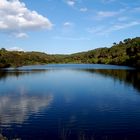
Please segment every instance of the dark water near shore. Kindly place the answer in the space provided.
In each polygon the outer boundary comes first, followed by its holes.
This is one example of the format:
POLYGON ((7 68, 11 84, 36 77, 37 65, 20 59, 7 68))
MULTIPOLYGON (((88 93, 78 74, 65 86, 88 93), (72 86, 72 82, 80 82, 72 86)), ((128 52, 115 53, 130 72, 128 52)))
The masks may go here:
POLYGON ((22 67, 17 69, 12 69, 0 70, 0 130, 3 135, 10 139, 19 138, 23 140, 140 140, 140 71, 127 67, 107 65, 70 65, 53 65, 31 66, 22 67))

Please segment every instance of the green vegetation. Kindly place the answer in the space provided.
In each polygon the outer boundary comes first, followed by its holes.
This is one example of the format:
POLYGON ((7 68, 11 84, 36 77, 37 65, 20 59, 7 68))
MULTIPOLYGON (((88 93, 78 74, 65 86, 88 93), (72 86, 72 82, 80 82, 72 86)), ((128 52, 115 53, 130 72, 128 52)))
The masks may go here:
POLYGON ((44 54, 46 53, 36 52, 24 52, 12 51, 8 51, 3 48, 0 51, 0 67, 17 67, 25 65, 41 64, 51 63, 55 61, 54 60, 55 58, 50 55, 44 54))
POLYGON ((105 64, 124 65, 136 67, 140 67, 140 37, 135 37, 137 38, 129 39, 125 39, 124 41, 120 41, 117 45, 117 43, 113 43, 113 46, 110 48, 104 47, 106 48, 99 48, 86 52, 77 53, 69 55, 49 55, 45 53, 37 52, 24 52, 12 51, 8 51, 3 48, 0 51, 0 66, 1 68, 6 67, 16 67, 24 65, 42 64, 57 63, 84 63, 101 64, 105 64))
POLYGON ((73 54, 64 59, 64 62, 66 59, 66 62, 71 63, 90 63, 97 64, 95 63, 102 64, 108 64, 121 65, 125 65, 137 67, 140 67, 140 37, 136 37, 138 38, 130 39, 125 39, 122 43, 122 41, 119 43, 114 43, 112 47, 110 48, 100 48, 86 52, 79 53, 75 54, 73 54))

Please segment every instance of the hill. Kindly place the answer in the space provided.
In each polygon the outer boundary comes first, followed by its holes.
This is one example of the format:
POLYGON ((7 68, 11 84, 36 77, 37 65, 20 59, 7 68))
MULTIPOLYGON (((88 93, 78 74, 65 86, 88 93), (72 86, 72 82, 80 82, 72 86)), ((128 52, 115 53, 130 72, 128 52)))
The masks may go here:
POLYGON ((113 43, 113 46, 110 48, 99 48, 86 52, 78 53, 67 56, 67 58, 65 58, 65 61, 69 63, 76 63, 74 62, 81 63, 91 63, 96 64, 94 63, 103 64, 108 64, 121 65, 125 65, 137 67, 140 67, 140 37, 135 37, 137 38, 129 39, 125 39, 124 41, 120 41, 117 45, 117 43, 113 43))
POLYGON ((101 64, 105 64, 124 65, 136 67, 140 67, 140 37, 135 37, 137 38, 129 39, 131 38, 123 40, 125 41, 121 41, 118 43, 113 43, 113 46, 110 48, 104 47, 106 48, 99 48, 85 52, 82 52, 69 55, 50 55, 45 53, 37 52, 24 52, 12 51, 8 51, 5 49, 4 48, 0 49, 0 66, 1 68, 6 67, 16 67, 26 65, 40 64, 59 63, 84 63, 101 64))

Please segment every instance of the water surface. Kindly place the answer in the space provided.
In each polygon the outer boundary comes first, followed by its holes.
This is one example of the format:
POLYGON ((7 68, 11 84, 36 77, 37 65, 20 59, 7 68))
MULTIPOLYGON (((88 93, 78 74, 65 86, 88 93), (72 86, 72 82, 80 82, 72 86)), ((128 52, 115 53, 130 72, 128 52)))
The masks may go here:
POLYGON ((124 66, 100 65, 91 65, 86 64, 78 65, 60 65, 51 65, 31 66, 27 66, 16 69, 8 69, 0 70, 0 127, 2 134, 10 139, 19 138, 23 140, 96 140, 139 140, 140 138, 140 71, 124 66))

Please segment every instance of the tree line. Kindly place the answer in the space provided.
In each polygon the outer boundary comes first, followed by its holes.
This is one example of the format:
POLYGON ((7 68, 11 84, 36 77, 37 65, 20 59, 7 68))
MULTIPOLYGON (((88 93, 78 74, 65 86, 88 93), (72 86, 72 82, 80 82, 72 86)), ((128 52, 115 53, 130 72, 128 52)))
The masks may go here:
POLYGON ((82 52, 69 55, 50 55, 45 53, 37 52, 26 52, 20 51, 22 52, 16 51, 7 51, 6 49, 2 48, 0 50, 0 68, 9 67, 17 67, 25 65, 41 64, 60 63, 81 63, 100 64, 105 64, 124 65, 136 67, 140 67, 140 37, 136 37, 131 39, 129 38, 119 42, 120 43, 113 43, 112 47, 108 48, 107 47, 101 48, 99 48, 85 52, 82 52))

